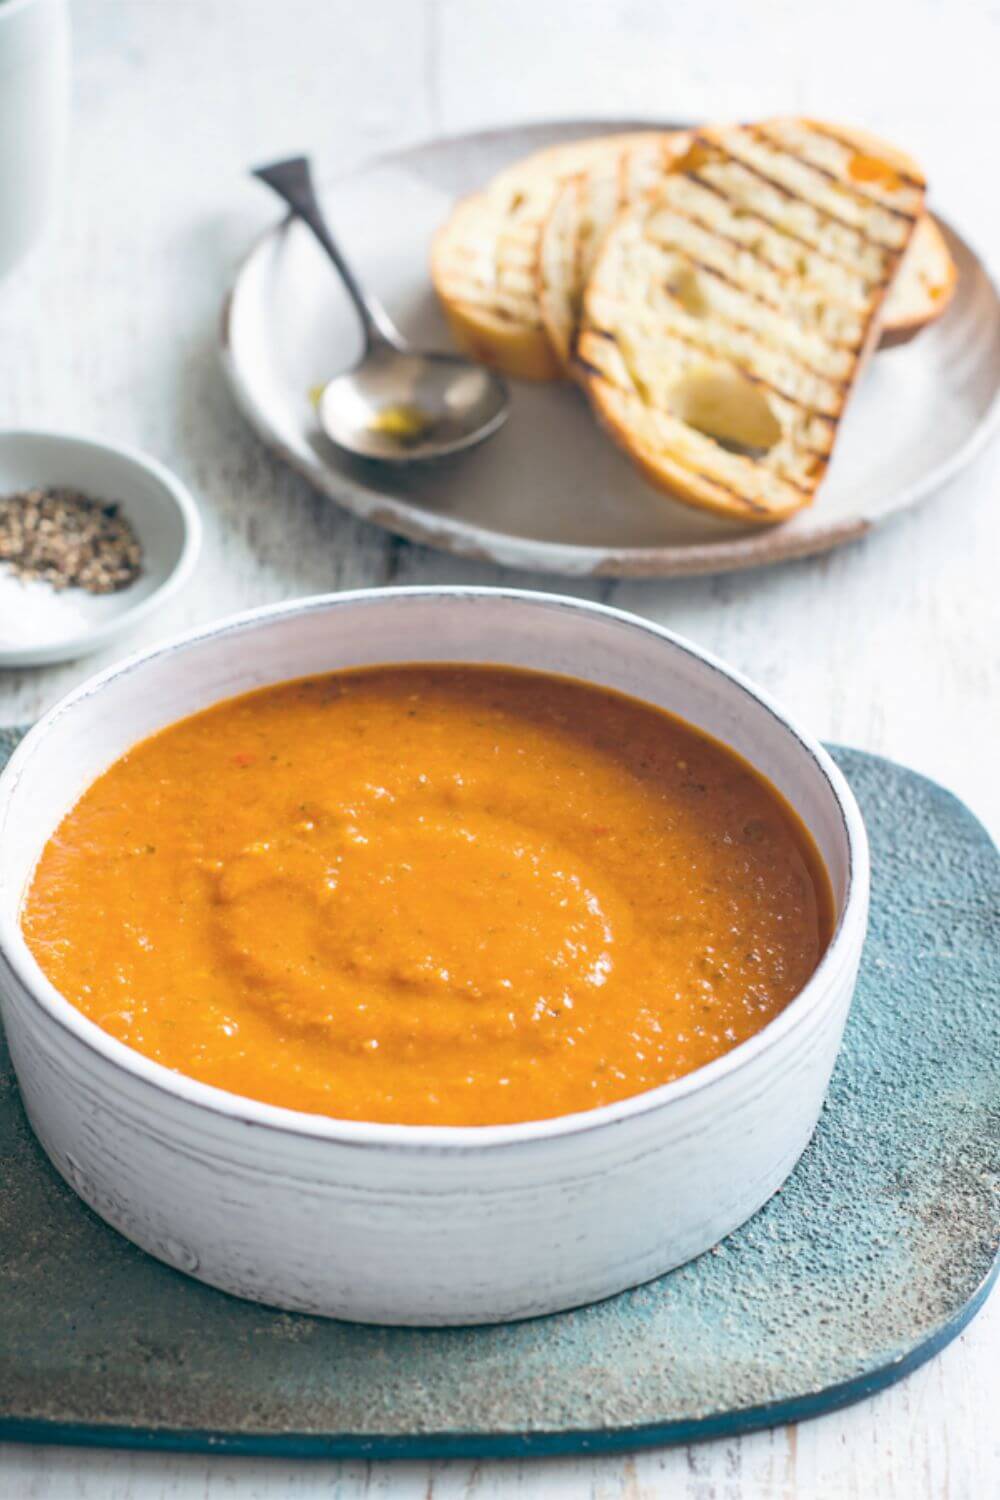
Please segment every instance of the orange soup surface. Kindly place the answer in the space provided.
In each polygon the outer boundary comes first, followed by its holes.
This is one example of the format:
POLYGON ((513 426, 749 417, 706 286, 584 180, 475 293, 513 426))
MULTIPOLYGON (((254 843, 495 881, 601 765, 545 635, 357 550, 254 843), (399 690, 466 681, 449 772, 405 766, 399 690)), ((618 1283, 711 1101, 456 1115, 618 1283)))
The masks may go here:
POLYGON ((786 1006, 813 973, 831 931, 829 886, 809 836, 777 793, 731 752, 658 709, 578 681, 503 668, 439 665, 372 668, 289 682, 221 703, 140 743, 93 784, 46 844, 26 901, 22 921, 28 944, 56 988, 109 1034, 171 1069, 236 1093, 283 1106, 349 1119, 450 1125, 526 1121, 602 1106, 684 1075, 754 1035, 786 1006))

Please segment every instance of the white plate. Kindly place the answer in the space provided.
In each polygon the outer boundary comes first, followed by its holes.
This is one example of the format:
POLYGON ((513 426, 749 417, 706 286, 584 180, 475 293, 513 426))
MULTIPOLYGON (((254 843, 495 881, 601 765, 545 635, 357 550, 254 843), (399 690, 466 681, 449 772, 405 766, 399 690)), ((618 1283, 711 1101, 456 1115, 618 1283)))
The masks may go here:
MULTIPOLYGON (((224 309, 221 337, 224 363, 237 401, 263 440, 320 489, 356 514, 399 534, 448 551, 512 566, 581 576, 696 574, 748 567, 822 551, 852 538, 931 492, 971 459, 1000 414, 1000 298, 979 258, 953 230, 941 224, 959 268, 959 291, 944 318, 909 345, 876 355, 852 401, 830 472, 814 507, 776 528, 753 530, 685 508, 651 490, 591 421, 580 393, 569 386, 512 382, 513 411, 504 431, 481 448, 435 465, 404 471, 348 459, 319 430, 309 392, 352 363, 361 347, 356 320, 334 271, 302 224, 285 222, 268 231, 245 259, 224 309)), ((506 162, 558 140, 649 124, 607 120, 533 125, 438 140, 390 155, 330 185, 324 195, 332 223, 350 258, 411 340, 426 347, 449 347, 451 342, 428 280, 428 243, 456 197, 475 189, 506 162)))
POLYGON ((33 666, 78 657, 104 647, 138 623, 181 586, 194 567, 200 546, 201 524, 194 501, 178 480, 157 462, 133 450, 73 435, 24 430, 0 432, 0 497, 33 487, 68 486, 95 498, 118 502, 140 541, 143 554, 142 572, 133 584, 112 594, 94 595, 76 587, 57 592, 41 581, 23 582, 0 563, 0 668, 33 666))

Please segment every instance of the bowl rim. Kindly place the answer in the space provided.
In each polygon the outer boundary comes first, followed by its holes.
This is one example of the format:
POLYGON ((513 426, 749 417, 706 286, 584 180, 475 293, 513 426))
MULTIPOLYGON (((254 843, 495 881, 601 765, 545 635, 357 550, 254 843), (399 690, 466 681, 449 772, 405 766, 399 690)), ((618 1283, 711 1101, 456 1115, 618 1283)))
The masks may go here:
POLYGON ((867 837, 859 807, 844 777, 820 743, 796 725, 768 694, 715 656, 663 626, 614 607, 559 594, 499 586, 431 585, 357 589, 261 606, 226 617, 137 652, 86 679, 52 706, 27 733, 0 774, 0 838, 16 788, 35 748, 57 721, 114 680, 207 641, 240 634, 275 620, 405 598, 490 599, 547 606, 599 616, 673 646, 741 690, 775 719, 825 780, 837 807, 845 841, 847 873, 843 906, 826 950, 803 989, 768 1025, 720 1057, 675 1080, 597 1108, 549 1118, 505 1124, 459 1126, 396 1124, 348 1120, 273 1105, 201 1082, 164 1066, 109 1035, 57 991, 29 950, 20 928, 20 901, 13 917, 0 905, 0 956, 32 1003, 99 1058, 182 1104, 284 1136, 308 1137, 343 1146, 396 1150, 419 1149, 466 1153, 553 1140, 623 1123, 701 1093, 754 1061, 818 1011, 864 936, 868 908, 869 860, 867 837))
MULTIPOLYGON (((171 597, 186 583, 196 565, 201 549, 203 529, 197 505, 190 491, 166 465, 138 448, 70 431, 18 426, 0 429, 0 447, 19 440, 39 441, 54 448, 85 448, 98 455, 108 455, 124 461, 126 465, 149 476, 175 508, 180 518, 182 533, 181 547, 173 565, 149 593, 111 618, 93 626, 71 632, 42 644, 0 648, 0 668, 52 663, 97 651, 126 631, 130 630, 171 597)), ((127 494, 118 498, 127 507, 131 501, 127 494)))

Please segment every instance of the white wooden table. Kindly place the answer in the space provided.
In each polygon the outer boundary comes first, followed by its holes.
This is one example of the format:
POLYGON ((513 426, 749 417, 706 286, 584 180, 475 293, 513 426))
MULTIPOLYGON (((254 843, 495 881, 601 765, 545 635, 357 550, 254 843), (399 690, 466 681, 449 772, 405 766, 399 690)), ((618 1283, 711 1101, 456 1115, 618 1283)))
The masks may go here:
MULTIPOLYGON (((969 0, 882 0, 764 0, 665 5, 659 0, 367 0, 74 0, 76 92, 71 186, 59 234, 0 290, 1 424, 63 427, 137 443, 173 466, 201 500, 207 548, 194 584, 135 643, 244 606, 353 585, 498 580, 497 571, 419 550, 345 518, 270 458, 234 411, 217 369, 214 343, 219 301, 236 261, 275 208, 245 175, 248 164, 309 148, 329 168, 423 136, 512 119, 607 112, 696 118, 790 110, 854 121, 898 139, 925 162, 936 199, 976 244, 996 256, 1000 232, 987 114, 994 97, 1000 11, 969 0)), ((820 735, 894 756, 945 782, 1000 832, 1000 451, 995 447, 945 493, 843 553, 753 574, 683 582, 543 584, 616 602, 691 635, 760 680, 820 735)), ((0 1494, 13 1500, 309 1497, 462 1500, 586 1496, 599 1500, 798 1500, 802 1499, 989 1500, 1000 1493, 1000 1305, 996 1297, 965 1335, 902 1385, 838 1415, 737 1440, 621 1458, 470 1464, 308 1464, 0 1446, 0 1494)), ((0 677, 0 722, 29 720, 101 660, 0 677)))

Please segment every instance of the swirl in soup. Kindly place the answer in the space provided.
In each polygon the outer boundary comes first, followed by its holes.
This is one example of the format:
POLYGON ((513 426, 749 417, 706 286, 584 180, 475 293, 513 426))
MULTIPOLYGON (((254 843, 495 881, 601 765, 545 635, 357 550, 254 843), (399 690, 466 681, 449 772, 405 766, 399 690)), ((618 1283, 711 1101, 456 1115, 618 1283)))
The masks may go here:
POLYGON ((832 906, 827 878, 809 834, 777 792, 732 751, 658 708, 578 680, 495 666, 417 665, 359 669, 279 684, 217 705, 140 742, 91 785, 46 844, 25 903, 22 928, 42 969, 68 999, 109 1034, 171 1069, 253 1099, 350 1120, 467 1126, 542 1119, 601 1106, 678 1078, 745 1042, 781 1012, 809 980, 830 937, 832 906))

